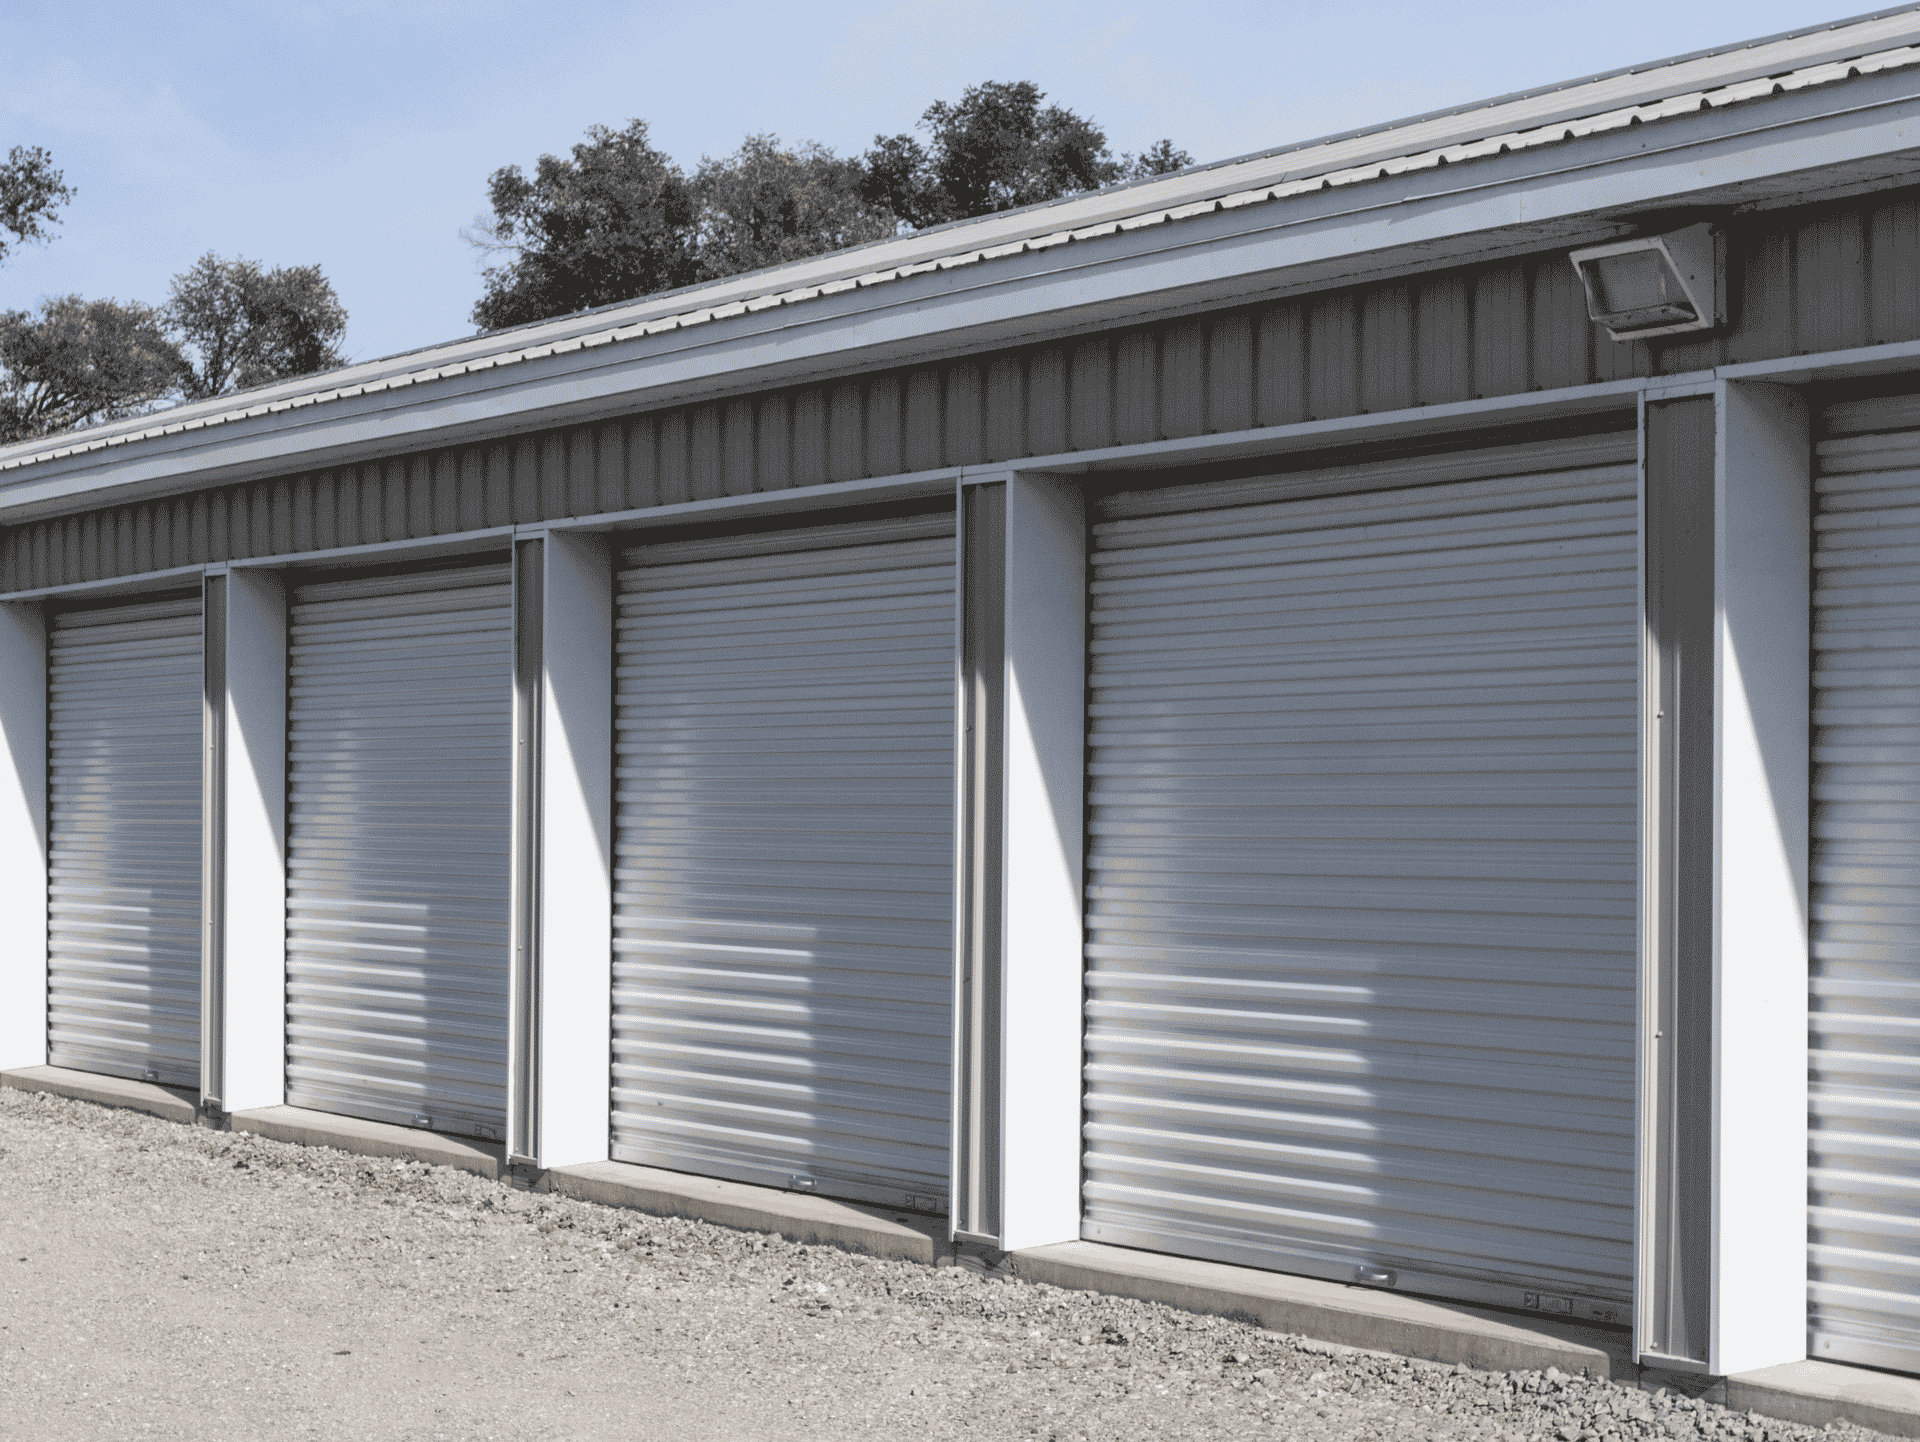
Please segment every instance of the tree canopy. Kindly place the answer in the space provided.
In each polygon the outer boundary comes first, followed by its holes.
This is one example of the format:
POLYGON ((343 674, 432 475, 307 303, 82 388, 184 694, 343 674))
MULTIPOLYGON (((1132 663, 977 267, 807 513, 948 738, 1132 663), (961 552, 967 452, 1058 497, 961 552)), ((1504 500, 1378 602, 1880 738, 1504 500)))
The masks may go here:
POLYGON ((821 254, 910 230, 1062 197, 1134 177, 1169 173, 1193 162, 1167 139, 1138 154, 1112 155, 1104 132, 1093 121, 1046 101, 1036 83, 990 82, 968 88, 957 102, 936 101, 920 118, 926 141, 911 134, 880 136, 862 157, 843 157, 814 142, 788 147, 772 134, 749 135, 734 155, 702 159, 691 178, 651 142, 646 122, 632 119, 622 131, 594 125, 566 158, 543 154, 530 177, 514 164, 494 171, 487 185, 491 209, 462 234, 496 261, 483 270, 484 291, 471 316, 482 329, 500 329, 821 254))
POLYGON ((107 299, 88 301, 74 294, 44 300, 37 309, 0 312, 0 442, 51 434, 137 412, 171 394, 178 382, 184 362, 178 347, 167 334, 161 312, 139 303, 107 299))
POLYGON ((164 321, 182 349, 181 389, 186 399, 202 399, 340 366, 347 360, 337 347, 345 333, 348 315, 318 265, 264 269, 259 262, 238 257, 227 261, 210 251, 172 280, 170 299, 163 312, 164 321))
POLYGON ((169 303, 162 307, 69 295, 48 299, 35 309, 0 312, 0 444, 134 415, 177 400, 203 399, 340 365, 347 314, 317 265, 271 269, 241 257, 225 261, 211 251, 173 279, 169 303))
POLYGON ((775 135, 748 136, 737 153, 719 160, 703 159, 692 184, 698 206, 697 267, 700 279, 717 278, 780 264, 894 235, 895 217, 864 199, 862 165, 811 142, 785 150, 775 135))
POLYGON ((0 262, 18 245, 49 239, 49 227, 59 224, 58 207, 71 199, 75 191, 65 183, 63 173, 53 167, 51 156, 44 148, 15 145, 0 166, 0 262))
POLYGON ((1140 155, 1112 156, 1105 134, 1095 122, 1057 105, 1041 106, 1046 94, 1032 81, 985 83, 967 88, 958 102, 935 101, 920 118, 928 145, 910 134, 879 136, 864 158, 867 197, 915 229, 1039 203, 1141 176, 1168 173, 1193 163, 1191 157, 1163 139, 1140 155))
MULTIPOLYGON (((0 311, 0 445, 139 413, 175 399, 202 399, 342 365, 347 313, 318 265, 268 269, 241 256, 227 261, 210 251, 172 280, 170 300, 162 307, 71 294, 47 299, 34 309, 0 311)), ((74 194, 44 148, 14 146, 0 165, 0 261, 16 245, 49 239, 60 209, 74 194)))
POLYGON ((492 215, 476 221, 465 237, 487 252, 509 257, 484 271, 485 294, 473 309, 473 320, 484 329, 497 329, 692 283, 699 276, 694 188, 670 158, 651 144, 646 122, 634 119, 622 131, 595 124, 568 159, 542 155, 530 180, 516 164, 495 171, 487 183, 492 215))

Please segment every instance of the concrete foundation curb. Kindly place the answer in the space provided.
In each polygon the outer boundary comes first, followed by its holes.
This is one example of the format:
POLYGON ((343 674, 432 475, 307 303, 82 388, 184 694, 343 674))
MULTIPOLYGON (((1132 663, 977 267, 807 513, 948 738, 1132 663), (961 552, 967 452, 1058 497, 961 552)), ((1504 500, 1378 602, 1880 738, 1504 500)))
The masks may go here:
POLYGON ((112 1107, 135 1110, 191 1126, 195 1121, 199 1110, 193 1093, 163 1085, 50 1066, 39 1066, 0 1071, 0 1086, 21 1090, 69 1097, 112 1107))
POLYGON ((951 1252, 945 1220, 867 1207, 820 1197, 616 1162, 606 1162, 552 1169, 543 1173, 539 1187, 562 1195, 659 1214, 692 1218, 747 1230, 775 1232, 797 1241, 835 1245, 876 1256, 931 1264, 951 1252))
POLYGON ((1724 1403, 1732 1408, 1819 1427, 1836 1418, 1897 1437, 1920 1438, 1920 1379, 1847 1365, 1810 1359, 1726 1377, 1724 1403))
POLYGON ((232 1130, 250 1132, 275 1140, 313 1146, 328 1146, 359 1155, 412 1159, 471 1172, 495 1180, 506 1173, 504 1148, 498 1145, 445 1136, 422 1130, 286 1106, 279 1106, 233 1113, 228 1119, 232 1130))
POLYGON ((1631 1369, 1626 1334, 1531 1319, 1337 1283, 1086 1242, 1066 1242, 1010 1254, 1008 1264, 1016 1276, 1058 1286, 1126 1296, 1251 1321, 1267 1328, 1343 1345, 1500 1371, 1554 1367, 1600 1378, 1619 1378, 1631 1369))

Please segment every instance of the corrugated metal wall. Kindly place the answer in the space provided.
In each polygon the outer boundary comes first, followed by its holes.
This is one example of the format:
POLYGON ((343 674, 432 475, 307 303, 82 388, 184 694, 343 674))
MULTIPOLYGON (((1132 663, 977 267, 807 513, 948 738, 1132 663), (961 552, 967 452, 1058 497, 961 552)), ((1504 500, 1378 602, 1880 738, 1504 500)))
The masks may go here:
POLYGON ((1614 344, 1592 325, 1564 250, 986 355, 318 472, 273 478, 174 499, 45 520, 9 530, 0 541, 0 591, 31 589, 216 560, 298 552, 886 475, 1579 385, 1596 381, 1920 337, 1920 190, 1747 219, 1730 237, 1729 301, 1736 322, 1725 335, 1689 344, 1614 344))

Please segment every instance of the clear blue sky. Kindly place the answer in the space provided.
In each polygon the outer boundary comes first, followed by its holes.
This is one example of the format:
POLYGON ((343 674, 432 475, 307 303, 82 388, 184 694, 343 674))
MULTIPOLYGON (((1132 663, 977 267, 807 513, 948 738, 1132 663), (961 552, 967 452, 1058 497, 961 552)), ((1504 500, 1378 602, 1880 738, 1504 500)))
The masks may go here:
POLYGON ((878 133, 909 130, 928 103, 984 79, 1034 79, 1058 102, 1101 122, 1117 152, 1167 136, 1201 160, 1217 159, 1583 74, 1858 14, 1854 6, 1760 0, 1611 0, 1608 4, 1452 3, 1097 3, 845 3, 505 4, 488 0, 286 0, 281 3, 95 3, 0 0, 0 146, 44 144, 79 191, 53 244, 20 250, 0 270, 0 309, 67 292, 161 302, 171 277, 208 249, 278 265, 320 263, 351 313, 348 352, 362 359, 469 334, 480 261, 457 232, 484 209, 485 179, 494 168, 566 151, 590 123, 648 119, 657 143, 688 168, 759 130, 857 153, 878 133))

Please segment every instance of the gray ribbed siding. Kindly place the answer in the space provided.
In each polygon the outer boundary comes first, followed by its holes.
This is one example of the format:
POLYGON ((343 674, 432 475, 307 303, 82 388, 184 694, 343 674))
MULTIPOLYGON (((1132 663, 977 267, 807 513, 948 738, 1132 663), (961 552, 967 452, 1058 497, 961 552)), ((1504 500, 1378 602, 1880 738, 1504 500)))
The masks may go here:
POLYGON ((208 562, 430 536, 507 525, 1512 394, 1920 337, 1920 189, 1747 218, 1729 234, 1730 329, 1698 343, 1615 344, 1592 324, 1564 250, 1034 345, 455 448, 447 448, 33 522, 0 535, 0 591, 27 590, 208 562))

